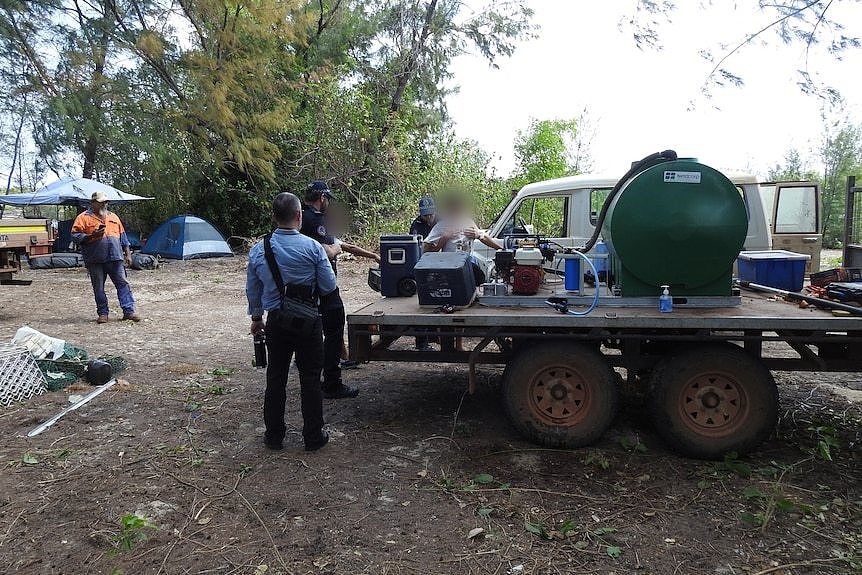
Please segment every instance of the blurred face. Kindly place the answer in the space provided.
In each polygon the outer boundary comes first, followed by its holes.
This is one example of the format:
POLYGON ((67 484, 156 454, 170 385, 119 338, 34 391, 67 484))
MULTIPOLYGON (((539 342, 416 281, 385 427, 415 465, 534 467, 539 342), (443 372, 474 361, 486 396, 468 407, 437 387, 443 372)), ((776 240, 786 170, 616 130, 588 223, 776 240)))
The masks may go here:
POLYGON ((94 213, 99 214, 103 214, 107 211, 107 207, 108 203, 106 202, 101 202, 91 201, 91 209, 94 213))
POLYGON ((427 215, 421 216, 421 219, 427 224, 432 224, 436 219, 436 213, 432 213, 427 215))
POLYGON ((329 197, 325 195, 321 195, 320 206, 320 212, 326 212, 329 207, 331 202, 329 197))

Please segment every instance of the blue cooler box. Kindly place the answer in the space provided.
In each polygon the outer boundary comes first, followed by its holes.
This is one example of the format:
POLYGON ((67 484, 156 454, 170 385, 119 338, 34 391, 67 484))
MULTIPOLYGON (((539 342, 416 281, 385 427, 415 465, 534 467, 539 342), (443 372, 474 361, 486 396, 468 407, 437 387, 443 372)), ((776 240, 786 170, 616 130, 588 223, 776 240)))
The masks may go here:
POLYGON ((414 268, 416 283, 417 283, 419 304, 423 306, 440 306, 444 305, 461 306, 467 306, 471 304, 475 296, 476 288, 476 280, 468 254, 464 252, 434 252, 424 254, 414 268))
POLYGON ((737 260, 739 277, 740 280, 789 291, 800 291, 803 287, 806 262, 810 259, 810 255, 780 250, 766 250, 764 251, 744 251, 740 253, 737 260))
POLYGON ((421 255, 421 249, 420 236, 406 235, 385 235, 380 237, 380 255, 381 259, 380 270, 380 293, 386 297, 412 297, 416 292, 416 283, 414 277, 414 268, 421 255))

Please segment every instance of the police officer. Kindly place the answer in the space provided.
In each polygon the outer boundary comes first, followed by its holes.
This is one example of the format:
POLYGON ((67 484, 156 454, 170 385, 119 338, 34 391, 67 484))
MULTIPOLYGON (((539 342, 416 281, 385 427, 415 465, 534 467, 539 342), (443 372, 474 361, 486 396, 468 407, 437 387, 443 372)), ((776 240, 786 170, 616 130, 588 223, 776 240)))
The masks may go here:
POLYGON ((429 196, 423 196, 419 201, 419 213, 412 223, 409 231, 410 235, 418 235, 424 238, 428 237, 437 222, 437 216, 436 207, 433 198, 429 196))
MULTIPOLYGON (((356 397, 359 392, 358 388, 343 384, 341 370, 341 359, 344 340, 345 316, 345 308, 337 289, 333 293, 321 298, 320 309, 323 323, 324 343, 323 386, 323 396, 328 399, 349 398, 356 397)), ((325 182, 317 180, 310 183, 306 189, 301 232, 321 244, 330 260, 332 270, 337 273, 336 257, 342 251, 334 236, 329 233, 326 223, 325 213, 330 203, 335 197, 325 182)))
POLYGON ((267 261, 265 239, 257 243, 249 253, 246 289, 252 334, 265 333, 269 358, 266 375, 267 382, 264 401, 265 443, 269 449, 281 450, 286 430, 284 415, 286 399, 285 389, 292 357, 295 353, 300 382, 304 445, 307 451, 317 451, 329 441, 329 435, 323 429, 322 396, 320 380, 323 363, 323 347, 322 324, 319 318, 312 320, 311 335, 299 335, 279 322, 283 295, 277 286, 281 283, 285 286, 285 293, 300 291, 310 298, 317 294, 324 298, 337 293, 336 278, 322 245, 299 233, 302 223, 302 206, 295 194, 281 193, 273 200, 272 217, 277 227, 268 239, 274 261, 281 276, 281 282, 276 279, 267 261), (263 311, 267 311, 267 322, 263 321, 263 311))

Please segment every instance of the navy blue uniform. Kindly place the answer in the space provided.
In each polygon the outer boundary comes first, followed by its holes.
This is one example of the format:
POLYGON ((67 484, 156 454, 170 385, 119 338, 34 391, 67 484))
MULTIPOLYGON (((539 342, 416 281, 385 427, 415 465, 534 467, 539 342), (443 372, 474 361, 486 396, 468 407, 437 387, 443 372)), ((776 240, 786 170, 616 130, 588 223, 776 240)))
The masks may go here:
MULTIPOLYGON (((303 204, 303 215, 301 233, 315 240, 324 245, 332 245, 336 243, 334 235, 329 234, 326 224, 326 215, 310 205, 303 204)), ((335 260, 330 260, 333 270, 337 275, 337 266, 335 260)))
MULTIPOLYGON (((409 231, 410 235, 419 235, 423 237, 423 238, 427 238, 434 226, 434 224, 429 225, 421 216, 417 216, 412 223, 409 231)), ((436 220, 434 223, 436 224, 436 220)))
MULTIPOLYGON (((320 309, 323 327, 324 343, 323 388, 324 392, 331 391, 342 385, 340 361, 344 337, 345 322, 346 316, 344 305, 337 289, 330 294, 320 298, 320 309)), ((325 245, 335 245, 335 239, 327 230, 325 215, 310 205, 304 203, 301 233, 325 245)), ((330 260, 333 272, 337 273, 337 266, 335 260, 330 260)))

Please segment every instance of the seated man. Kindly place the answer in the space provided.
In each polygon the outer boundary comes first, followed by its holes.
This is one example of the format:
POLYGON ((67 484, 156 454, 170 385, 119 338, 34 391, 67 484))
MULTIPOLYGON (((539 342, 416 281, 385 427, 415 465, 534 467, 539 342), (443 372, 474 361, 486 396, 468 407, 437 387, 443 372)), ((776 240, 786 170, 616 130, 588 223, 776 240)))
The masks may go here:
MULTIPOLYGON (((469 253, 472 249, 473 240, 477 239, 487 246, 499 250, 504 248, 495 239, 490 237, 482 230, 478 226, 469 214, 468 203, 465 196, 451 192, 442 198, 440 219, 423 241, 423 252, 444 252, 463 251, 469 253)), ((485 275, 472 255, 471 259, 478 286, 485 282, 485 275)))
MULTIPOLYGON (((441 212, 440 219, 425 239, 423 245, 423 252, 451 252, 458 251, 471 252, 473 241, 477 239, 487 246, 497 250, 504 248, 495 240, 481 230, 469 214, 468 203, 464 195, 454 192, 450 192, 441 198, 441 212)), ((485 275, 474 256, 470 255, 469 258, 471 262, 477 286, 485 282, 485 275)), ((455 339, 455 351, 465 351, 461 337, 455 339)))

